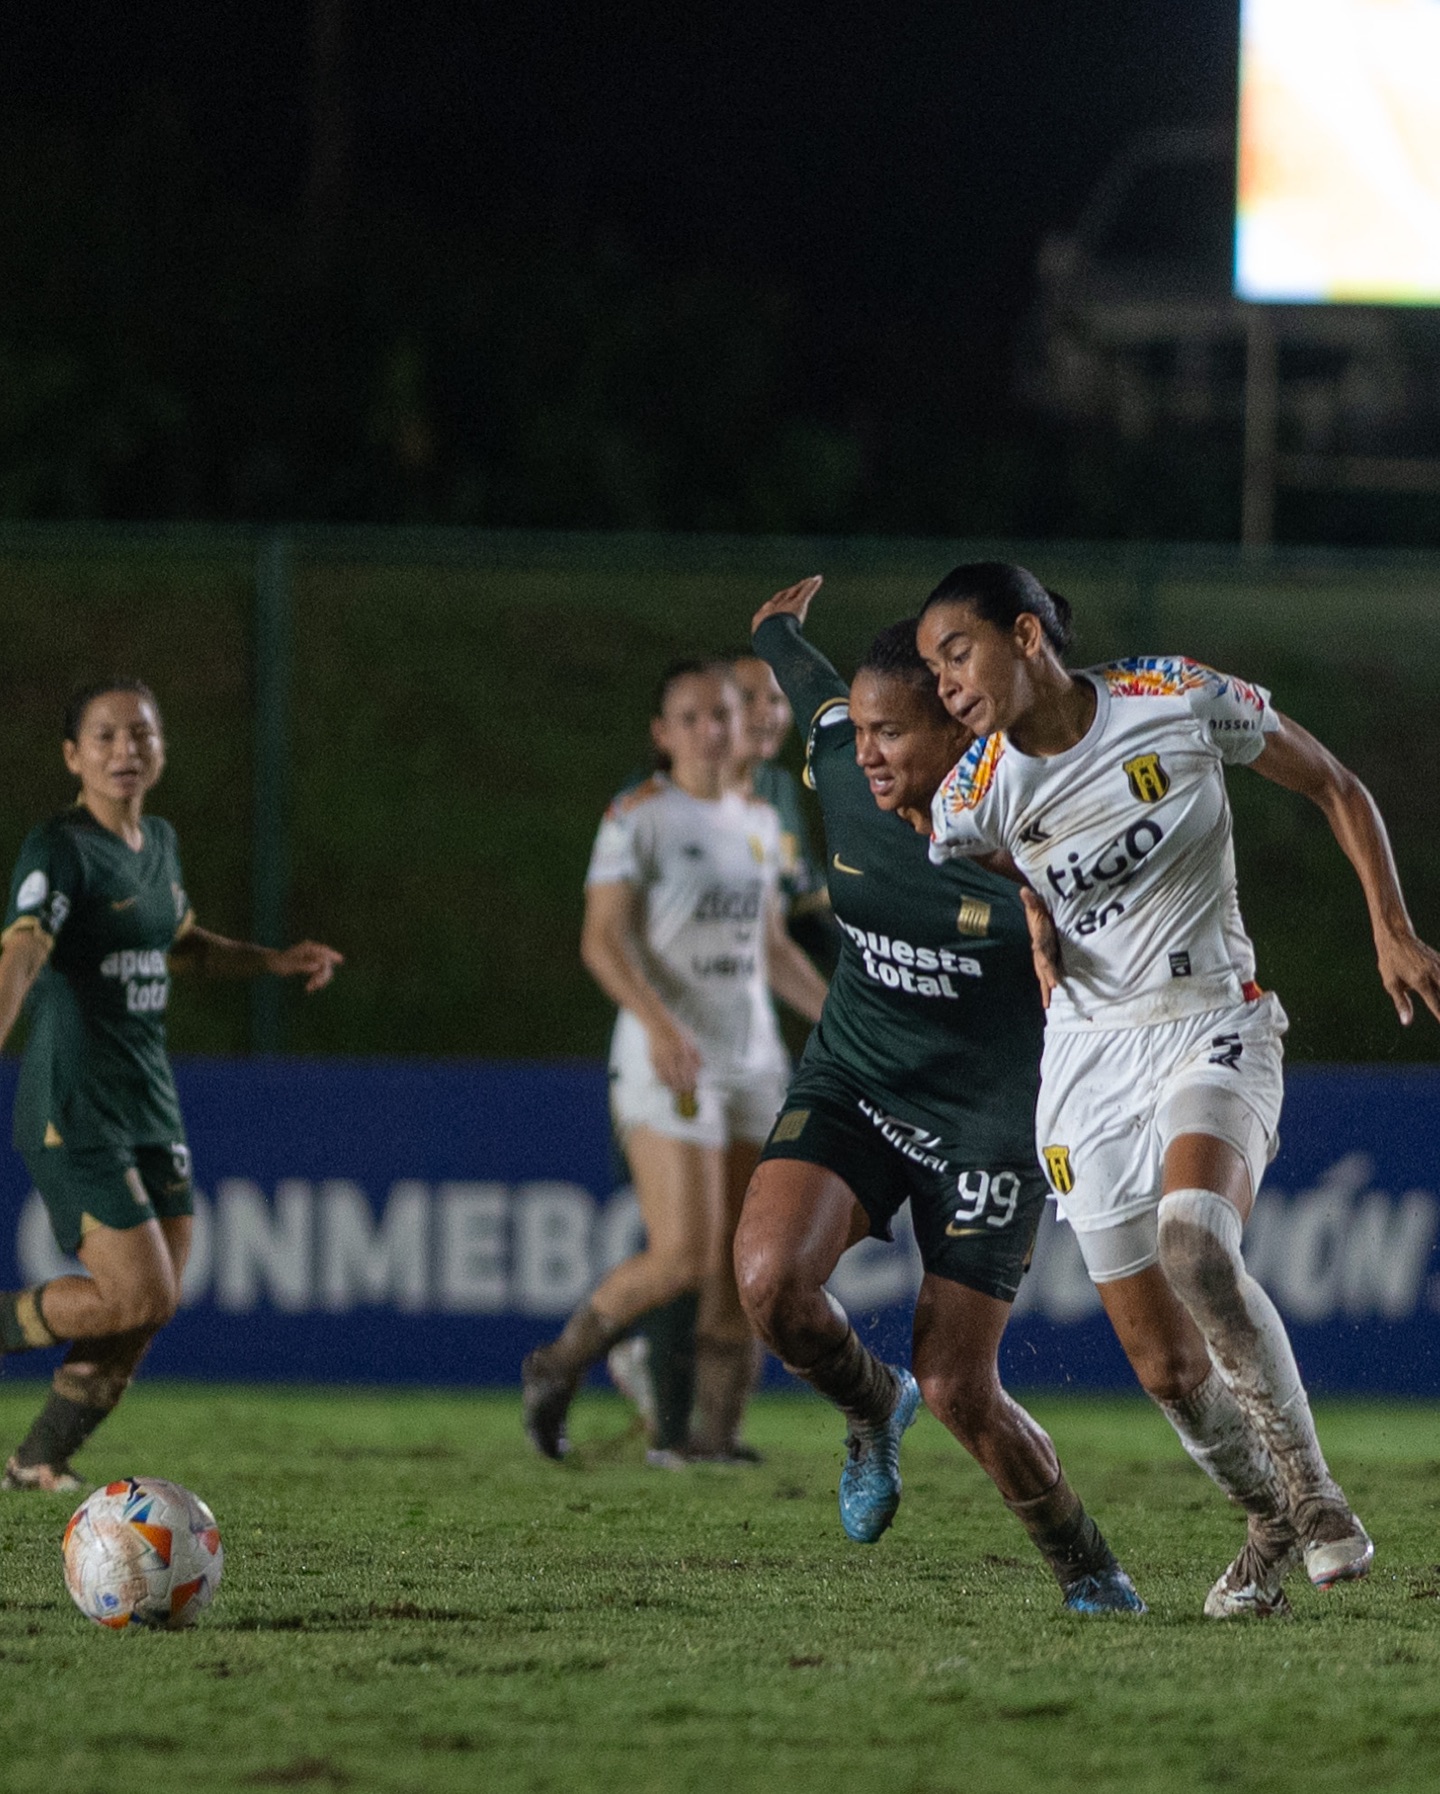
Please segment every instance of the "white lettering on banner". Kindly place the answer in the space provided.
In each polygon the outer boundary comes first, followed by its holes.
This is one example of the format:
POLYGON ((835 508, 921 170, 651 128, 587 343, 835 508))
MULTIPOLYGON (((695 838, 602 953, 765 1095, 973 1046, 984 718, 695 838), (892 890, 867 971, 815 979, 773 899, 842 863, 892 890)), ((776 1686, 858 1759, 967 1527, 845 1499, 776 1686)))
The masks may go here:
POLYGON ((591 1243, 595 1205, 587 1191, 569 1183, 534 1183, 521 1187, 514 1210, 514 1305, 527 1314, 547 1315, 571 1310, 593 1286, 591 1243))
POLYGON ((217 1307, 242 1313, 259 1306, 262 1285, 272 1305, 285 1312, 303 1312, 316 1306, 312 1275, 312 1189, 308 1181, 284 1179, 277 1186, 272 1206, 259 1185, 244 1179, 223 1179, 218 1186, 214 1291, 217 1307))
POLYGON ((508 1307, 506 1244, 509 1190, 503 1183, 445 1182, 439 1186, 440 1221, 436 1295, 438 1308, 452 1313, 497 1313, 508 1307))
POLYGON ((377 1225, 367 1194, 354 1183, 330 1179, 321 1186, 319 1209, 319 1292, 323 1307, 339 1312, 360 1304, 389 1302, 402 1311, 418 1312, 426 1308, 429 1291, 428 1255, 429 1193, 426 1184, 408 1179, 393 1185, 383 1216, 377 1225))
MULTIPOLYGON (((395 1181, 377 1210, 364 1186, 348 1180, 281 1179, 271 1195, 253 1179, 222 1179, 212 1200, 197 1189, 195 1227, 182 1298, 188 1307, 210 1298, 222 1309, 242 1314, 269 1306, 286 1313, 337 1312, 382 1305, 406 1313, 564 1315, 644 1238, 634 1191, 621 1188, 602 1206, 581 1186, 568 1182, 395 1181)), ((1424 1310, 1440 1312, 1440 1275, 1432 1275, 1432 1259, 1440 1227, 1440 1196, 1414 1189, 1396 1197, 1372 1187, 1373 1162, 1361 1153, 1338 1159, 1311 1188, 1293 1195, 1265 1190, 1244 1235, 1247 1262, 1291 1320, 1309 1324, 1334 1318, 1402 1320, 1424 1310)), ((1015 1309, 1065 1326, 1099 1313, 1099 1299, 1085 1272, 1076 1237, 1046 1205, 1032 1271, 1023 1281, 1015 1309)), ((895 1219, 896 1247, 864 1241, 843 1258, 830 1282, 838 1299, 856 1313, 913 1299, 922 1275, 907 1211, 895 1219)), ((21 1275, 28 1285, 80 1270, 57 1250, 40 1197, 32 1191, 18 1218, 15 1250, 21 1275)))

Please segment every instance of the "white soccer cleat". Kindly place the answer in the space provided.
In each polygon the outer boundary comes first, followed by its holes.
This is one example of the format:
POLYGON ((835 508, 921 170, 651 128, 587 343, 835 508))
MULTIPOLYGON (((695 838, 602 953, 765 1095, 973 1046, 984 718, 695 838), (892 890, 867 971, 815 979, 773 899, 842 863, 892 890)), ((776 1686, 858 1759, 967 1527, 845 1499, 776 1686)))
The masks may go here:
POLYGON ((0 1488, 13 1491, 36 1491, 48 1493, 72 1494, 80 1491, 83 1486, 67 1465, 58 1468, 43 1464, 22 1466, 11 1456, 0 1479, 0 1488))
POLYGON ((1349 1509, 1342 1506, 1338 1511, 1334 1508, 1324 1509, 1308 1529, 1310 1542, 1306 1543, 1303 1554, 1307 1576, 1316 1589, 1326 1590, 1341 1582, 1361 1579, 1368 1574, 1374 1558, 1374 1545, 1363 1526, 1349 1509), (1315 1536, 1326 1531, 1340 1535, 1327 1538, 1315 1536))
POLYGON ((1252 1521, 1249 1535, 1240 1553, 1208 1592, 1203 1608, 1204 1617, 1215 1619, 1272 1618, 1292 1618, 1292 1609, 1282 1587, 1286 1576, 1298 1565, 1301 1555, 1300 1543, 1288 1526, 1278 1529, 1274 1522, 1258 1524, 1252 1521))

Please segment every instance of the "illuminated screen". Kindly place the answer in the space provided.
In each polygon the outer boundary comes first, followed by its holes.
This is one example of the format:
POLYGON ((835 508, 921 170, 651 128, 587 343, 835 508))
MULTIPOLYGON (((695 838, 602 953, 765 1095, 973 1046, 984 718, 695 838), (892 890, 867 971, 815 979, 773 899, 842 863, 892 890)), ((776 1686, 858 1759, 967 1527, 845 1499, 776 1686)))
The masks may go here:
POLYGON ((1250 301, 1440 302, 1440 0, 1242 0, 1240 128, 1236 244, 1236 292, 1250 301))

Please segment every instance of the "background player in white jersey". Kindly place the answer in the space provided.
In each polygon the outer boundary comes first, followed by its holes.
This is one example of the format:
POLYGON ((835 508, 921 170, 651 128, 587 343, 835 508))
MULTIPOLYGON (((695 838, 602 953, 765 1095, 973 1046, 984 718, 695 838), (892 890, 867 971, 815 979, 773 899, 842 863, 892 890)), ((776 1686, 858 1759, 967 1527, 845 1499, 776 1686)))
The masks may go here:
POLYGON ((731 1257, 734 1229, 746 1186, 784 1093, 789 1067, 768 990, 814 1021, 824 1003, 825 983, 785 932, 779 900, 780 826, 774 807, 729 787, 739 719, 738 691, 726 667, 694 660, 672 666, 660 684, 651 725, 653 743, 669 768, 615 800, 601 825, 588 874, 581 957, 620 1010, 611 1051, 612 1113, 631 1169, 647 1234, 646 1246, 607 1275, 553 1343, 530 1354, 522 1370, 526 1428, 539 1451, 556 1458, 566 1449, 563 1421, 583 1374, 641 1314, 691 1288, 700 1295, 696 1350, 697 1448, 711 1454, 732 1445, 751 1383, 753 1340, 738 1299, 731 1257))
POLYGON ((1246 1545, 1209 1593, 1204 1610, 1213 1617, 1286 1613, 1283 1578, 1301 1557, 1317 1587, 1365 1575, 1374 1549, 1326 1466, 1280 1314, 1242 1263, 1240 1236, 1277 1138, 1284 1010, 1254 984, 1254 958, 1238 909, 1224 765, 1244 764, 1317 803, 1361 878, 1383 981, 1406 1024, 1415 994, 1440 1018, 1440 956, 1417 938, 1406 911, 1383 823, 1366 788, 1305 730, 1270 707, 1269 693, 1182 658, 1140 658, 1073 674, 1063 666, 1070 610, 1022 567, 976 562, 947 574, 922 610, 917 639, 949 712, 978 736, 935 799, 934 856, 1007 854, 1050 908, 1061 949, 1050 985, 1037 1132, 1050 1180, 1137 1377, 1169 1417, 1189 1453, 1251 1516, 1246 1545))
MULTIPOLYGON (((791 708, 768 663, 751 652, 725 658, 739 695, 740 715, 732 777, 736 789, 767 801, 778 811, 781 833, 781 894, 787 932, 828 978, 839 956, 839 930, 832 916, 823 865, 814 855, 799 779, 777 760, 793 722, 791 708)), ((611 1348, 606 1361, 611 1379, 636 1407, 647 1432, 650 1462, 674 1467, 691 1448, 697 1298, 688 1293, 643 1317, 632 1332, 611 1348)), ((758 1381, 766 1354, 757 1340, 755 1374, 758 1381)))

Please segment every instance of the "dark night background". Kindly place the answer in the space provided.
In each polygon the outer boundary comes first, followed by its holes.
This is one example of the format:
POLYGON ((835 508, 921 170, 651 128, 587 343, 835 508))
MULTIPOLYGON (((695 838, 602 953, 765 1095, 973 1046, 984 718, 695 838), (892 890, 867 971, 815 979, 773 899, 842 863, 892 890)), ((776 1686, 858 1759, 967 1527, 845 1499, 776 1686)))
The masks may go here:
MULTIPOLYGON (((341 0, 113 6, 93 0, 10 18, 0 84, 0 513, 24 517, 372 520, 515 526, 1234 537, 1238 445, 1081 440, 1021 406, 1015 368, 1040 239, 1071 223, 1102 170, 1137 129, 1178 124, 1234 126, 1237 0, 985 5, 906 1, 844 17, 823 5, 694 0, 689 5, 341 0)), ((1228 279, 1228 182, 1193 226, 1216 285, 1228 279)))

